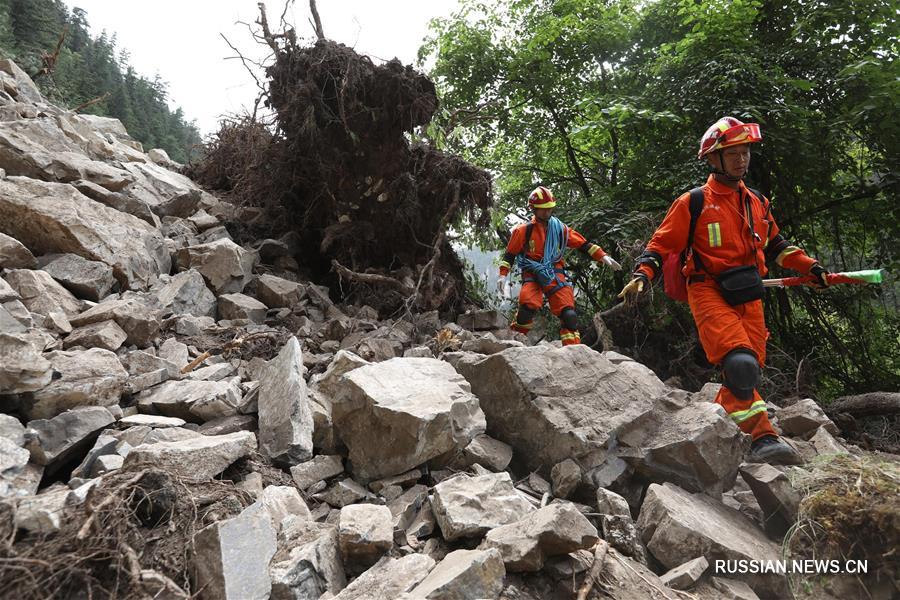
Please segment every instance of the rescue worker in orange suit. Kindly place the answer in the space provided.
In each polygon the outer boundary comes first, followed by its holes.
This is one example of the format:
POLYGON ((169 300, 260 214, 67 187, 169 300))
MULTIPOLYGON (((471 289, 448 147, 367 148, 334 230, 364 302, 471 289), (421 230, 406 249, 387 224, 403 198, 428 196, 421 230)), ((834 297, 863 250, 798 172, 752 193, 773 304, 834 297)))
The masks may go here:
MULTIPOLYGON (((769 201, 764 197, 755 198, 742 181, 750 164, 750 144, 760 142, 762 138, 759 125, 724 116, 709 128, 702 137, 698 158, 707 160, 713 171, 703 188, 703 207, 697 219, 691 244, 682 271, 687 280, 688 303, 697 326, 700 341, 710 363, 722 367, 724 384, 714 401, 722 406, 741 430, 753 437, 749 461, 790 464, 801 462, 797 453, 778 437, 769 420, 765 403, 757 390, 761 368, 765 361, 768 332, 764 322, 762 277, 768 273, 767 261, 817 278, 816 287, 827 287, 827 271, 815 260, 783 237, 772 215, 769 201), (736 288, 738 296, 758 298, 747 300, 732 295, 736 288)), ((659 273, 667 257, 686 250, 690 225, 690 192, 676 199, 640 257, 633 277, 618 296, 632 303, 659 273)))
POLYGON ((530 223, 518 225, 513 229, 499 269, 498 291, 502 294, 506 288, 507 280, 513 262, 519 265, 522 272, 522 285, 519 296, 519 307, 510 328, 525 335, 531 330, 535 314, 542 307, 546 296, 552 313, 561 320, 560 336, 563 346, 581 343, 572 285, 567 281, 563 256, 567 248, 581 250, 594 261, 601 262, 615 270, 620 270, 621 266, 603 251, 601 247, 588 241, 578 232, 564 224, 558 218, 551 216, 557 203, 549 188, 540 186, 529 195, 528 204, 534 215, 530 223))

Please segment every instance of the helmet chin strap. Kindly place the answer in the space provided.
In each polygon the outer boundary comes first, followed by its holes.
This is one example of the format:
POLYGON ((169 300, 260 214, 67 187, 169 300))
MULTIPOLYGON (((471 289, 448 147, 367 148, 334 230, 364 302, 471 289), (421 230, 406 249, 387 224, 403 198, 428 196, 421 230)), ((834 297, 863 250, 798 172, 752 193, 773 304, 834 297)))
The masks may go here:
POLYGON ((722 153, 722 150, 717 150, 715 154, 716 154, 719 159, 719 167, 716 167, 713 163, 713 173, 730 182, 736 183, 742 180, 743 176, 738 177, 730 174, 725 171, 724 166, 724 161, 722 153))

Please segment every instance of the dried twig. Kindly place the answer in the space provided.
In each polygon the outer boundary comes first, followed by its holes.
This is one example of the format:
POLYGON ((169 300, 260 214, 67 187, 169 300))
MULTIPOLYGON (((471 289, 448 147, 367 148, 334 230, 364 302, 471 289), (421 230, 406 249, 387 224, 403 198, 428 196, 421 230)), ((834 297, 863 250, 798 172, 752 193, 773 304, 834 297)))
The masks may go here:
POLYGON ((118 499, 118 491, 135 483, 141 479, 146 473, 144 469, 132 477, 122 483, 114 490, 110 491, 106 498, 95 507, 91 507, 86 504, 89 515, 76 535, 76 539, 80 541, 85 539, 91 532, 91 530, 96 521, 95 517, 101 510, 113 502, 118 499))
POLYGON ((608 543, 603 540, 598 540, 594 546, 594 553, 592 565, 578 593, 577 600, 586 600, 590 593, 601 572, 609 548, 608 543))
POLYGON ((333 270, 337 272, 342 279, 375 285, 379 285, 394 288, 404 294, 414 294, 417 292, 401 281, 397 279, 383 275, 370 273, 361 273, 353 271, 342 265, 333 258, 331 262, 333 270))
POLYGON ((65 25, 61 33, 53 53, 41 53, 41 59, 43 63, 43 67, 38 73, 38 75, 50 75, 53 71, 57 62, 61 48, 68 30, 68 25, 65 25))

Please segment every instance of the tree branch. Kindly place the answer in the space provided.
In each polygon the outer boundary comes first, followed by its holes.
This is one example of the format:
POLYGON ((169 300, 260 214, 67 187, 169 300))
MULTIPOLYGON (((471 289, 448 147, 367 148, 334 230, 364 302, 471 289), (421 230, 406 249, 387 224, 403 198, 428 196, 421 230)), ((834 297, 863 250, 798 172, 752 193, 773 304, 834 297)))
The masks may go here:
POLYGON ((318 40, 324 40, 325 38, 324 32, 322 26, 321 20, 318 12, 315 0, 310 0, 310 9, 314 20, 315 26, 315 30, 318 40))

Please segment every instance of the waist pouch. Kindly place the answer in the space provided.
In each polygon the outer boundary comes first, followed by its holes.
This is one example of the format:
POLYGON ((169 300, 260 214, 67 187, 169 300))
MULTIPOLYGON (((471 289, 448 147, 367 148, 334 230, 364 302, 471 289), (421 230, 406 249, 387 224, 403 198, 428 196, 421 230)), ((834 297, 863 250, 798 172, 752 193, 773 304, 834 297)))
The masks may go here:
POLYGON ((719 286, 722 297, 730 306, 735 306, 759 299, 764 296, 765 290, 761 276, 756 266, 752 265, 746 265, 725 270, 715 278, 719 286))

